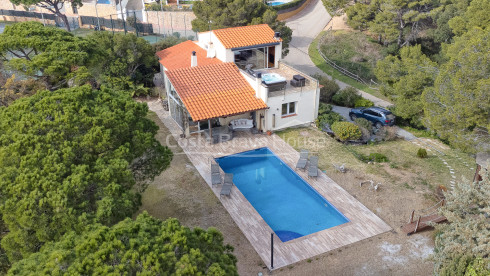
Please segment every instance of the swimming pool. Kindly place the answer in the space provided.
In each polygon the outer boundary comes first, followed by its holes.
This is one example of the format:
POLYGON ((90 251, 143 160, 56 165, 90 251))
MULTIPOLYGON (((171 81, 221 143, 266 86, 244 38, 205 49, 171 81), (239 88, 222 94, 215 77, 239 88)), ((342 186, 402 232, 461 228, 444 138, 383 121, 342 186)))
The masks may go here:
POLYGON ((285 2, 268 2, 267 4, 270 6, 276 6, 281 5, 287 3, 285 2))
POLYGON ((261 148, 215 159, 224 172, 234 174, 233 181, 240 191, 280 239, 284 242, 304 236, 348 222, 349 220, 324 198, 319 194, 303 179, 298 175, 286 164, 267 148, 261 148))

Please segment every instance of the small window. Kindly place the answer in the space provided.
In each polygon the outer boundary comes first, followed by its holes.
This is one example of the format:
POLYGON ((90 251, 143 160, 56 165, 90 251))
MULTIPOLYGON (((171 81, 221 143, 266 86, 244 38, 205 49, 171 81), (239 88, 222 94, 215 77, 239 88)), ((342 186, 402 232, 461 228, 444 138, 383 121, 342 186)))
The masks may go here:
POLYGON ((282 104, 282 116, 286 116, 296 114, 296 104, 295 102, 292 102, 288 103, 282 104))

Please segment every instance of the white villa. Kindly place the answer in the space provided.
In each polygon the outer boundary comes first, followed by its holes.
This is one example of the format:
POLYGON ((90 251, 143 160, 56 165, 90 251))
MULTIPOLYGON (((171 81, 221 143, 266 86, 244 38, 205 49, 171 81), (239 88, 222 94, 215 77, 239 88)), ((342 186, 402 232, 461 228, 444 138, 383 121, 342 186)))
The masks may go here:
POLYGON ((317 117, 319 104, 320 88, 317 80, 281 62, 282 40, 279 33, 275 33, 267 24, 221 29, 198 34, 198 41, 187 41, 158 52, 167 95, 170 114, 181 128, 185 136, 206 131, 210 133, 227 133, 227 129, 240 129, 249 128, 261 132, 273 131, 295 126, 311 124, 317 117))

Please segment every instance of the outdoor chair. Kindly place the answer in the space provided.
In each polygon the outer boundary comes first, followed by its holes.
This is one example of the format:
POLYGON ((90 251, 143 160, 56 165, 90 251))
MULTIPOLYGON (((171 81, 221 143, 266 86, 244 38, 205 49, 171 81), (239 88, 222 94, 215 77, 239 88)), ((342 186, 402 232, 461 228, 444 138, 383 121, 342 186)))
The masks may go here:
POLYGON ((314 156, 310 157, 310 163, 308 169, 308 177, 317 177, 318 175, 318 156, 314 156))
POLYGON ((300 153, 300 157, 297 163, 296 168, 299 169, 305 169, 307 164, 308 154, 309 154, 308 150, 301 150, 300 153))
POLYGON ((211 174, 212 186, 221 184, 221 175, 220 171, 219 166, 218 164, 211 164, 211 174))
POLYGON ((220 199, 222 195, 230 196, 231 191, 233 184, 233 174, 230 174, 226 173, 224 179, 224 183, 220 192, 220 199))

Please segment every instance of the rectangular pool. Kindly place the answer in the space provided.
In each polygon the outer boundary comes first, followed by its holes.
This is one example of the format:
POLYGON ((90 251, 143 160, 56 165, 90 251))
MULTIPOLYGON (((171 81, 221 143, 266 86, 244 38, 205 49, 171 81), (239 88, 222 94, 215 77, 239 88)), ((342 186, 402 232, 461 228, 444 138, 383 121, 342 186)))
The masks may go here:
POLYGON ((219 158, 215 159, 224 172, 234 174, 233 180, 236 186, 280 239, 284 242, 304 236, 348 222, 349 220, 305 181, 271 151, 267 147, 258 149, 219 158))

